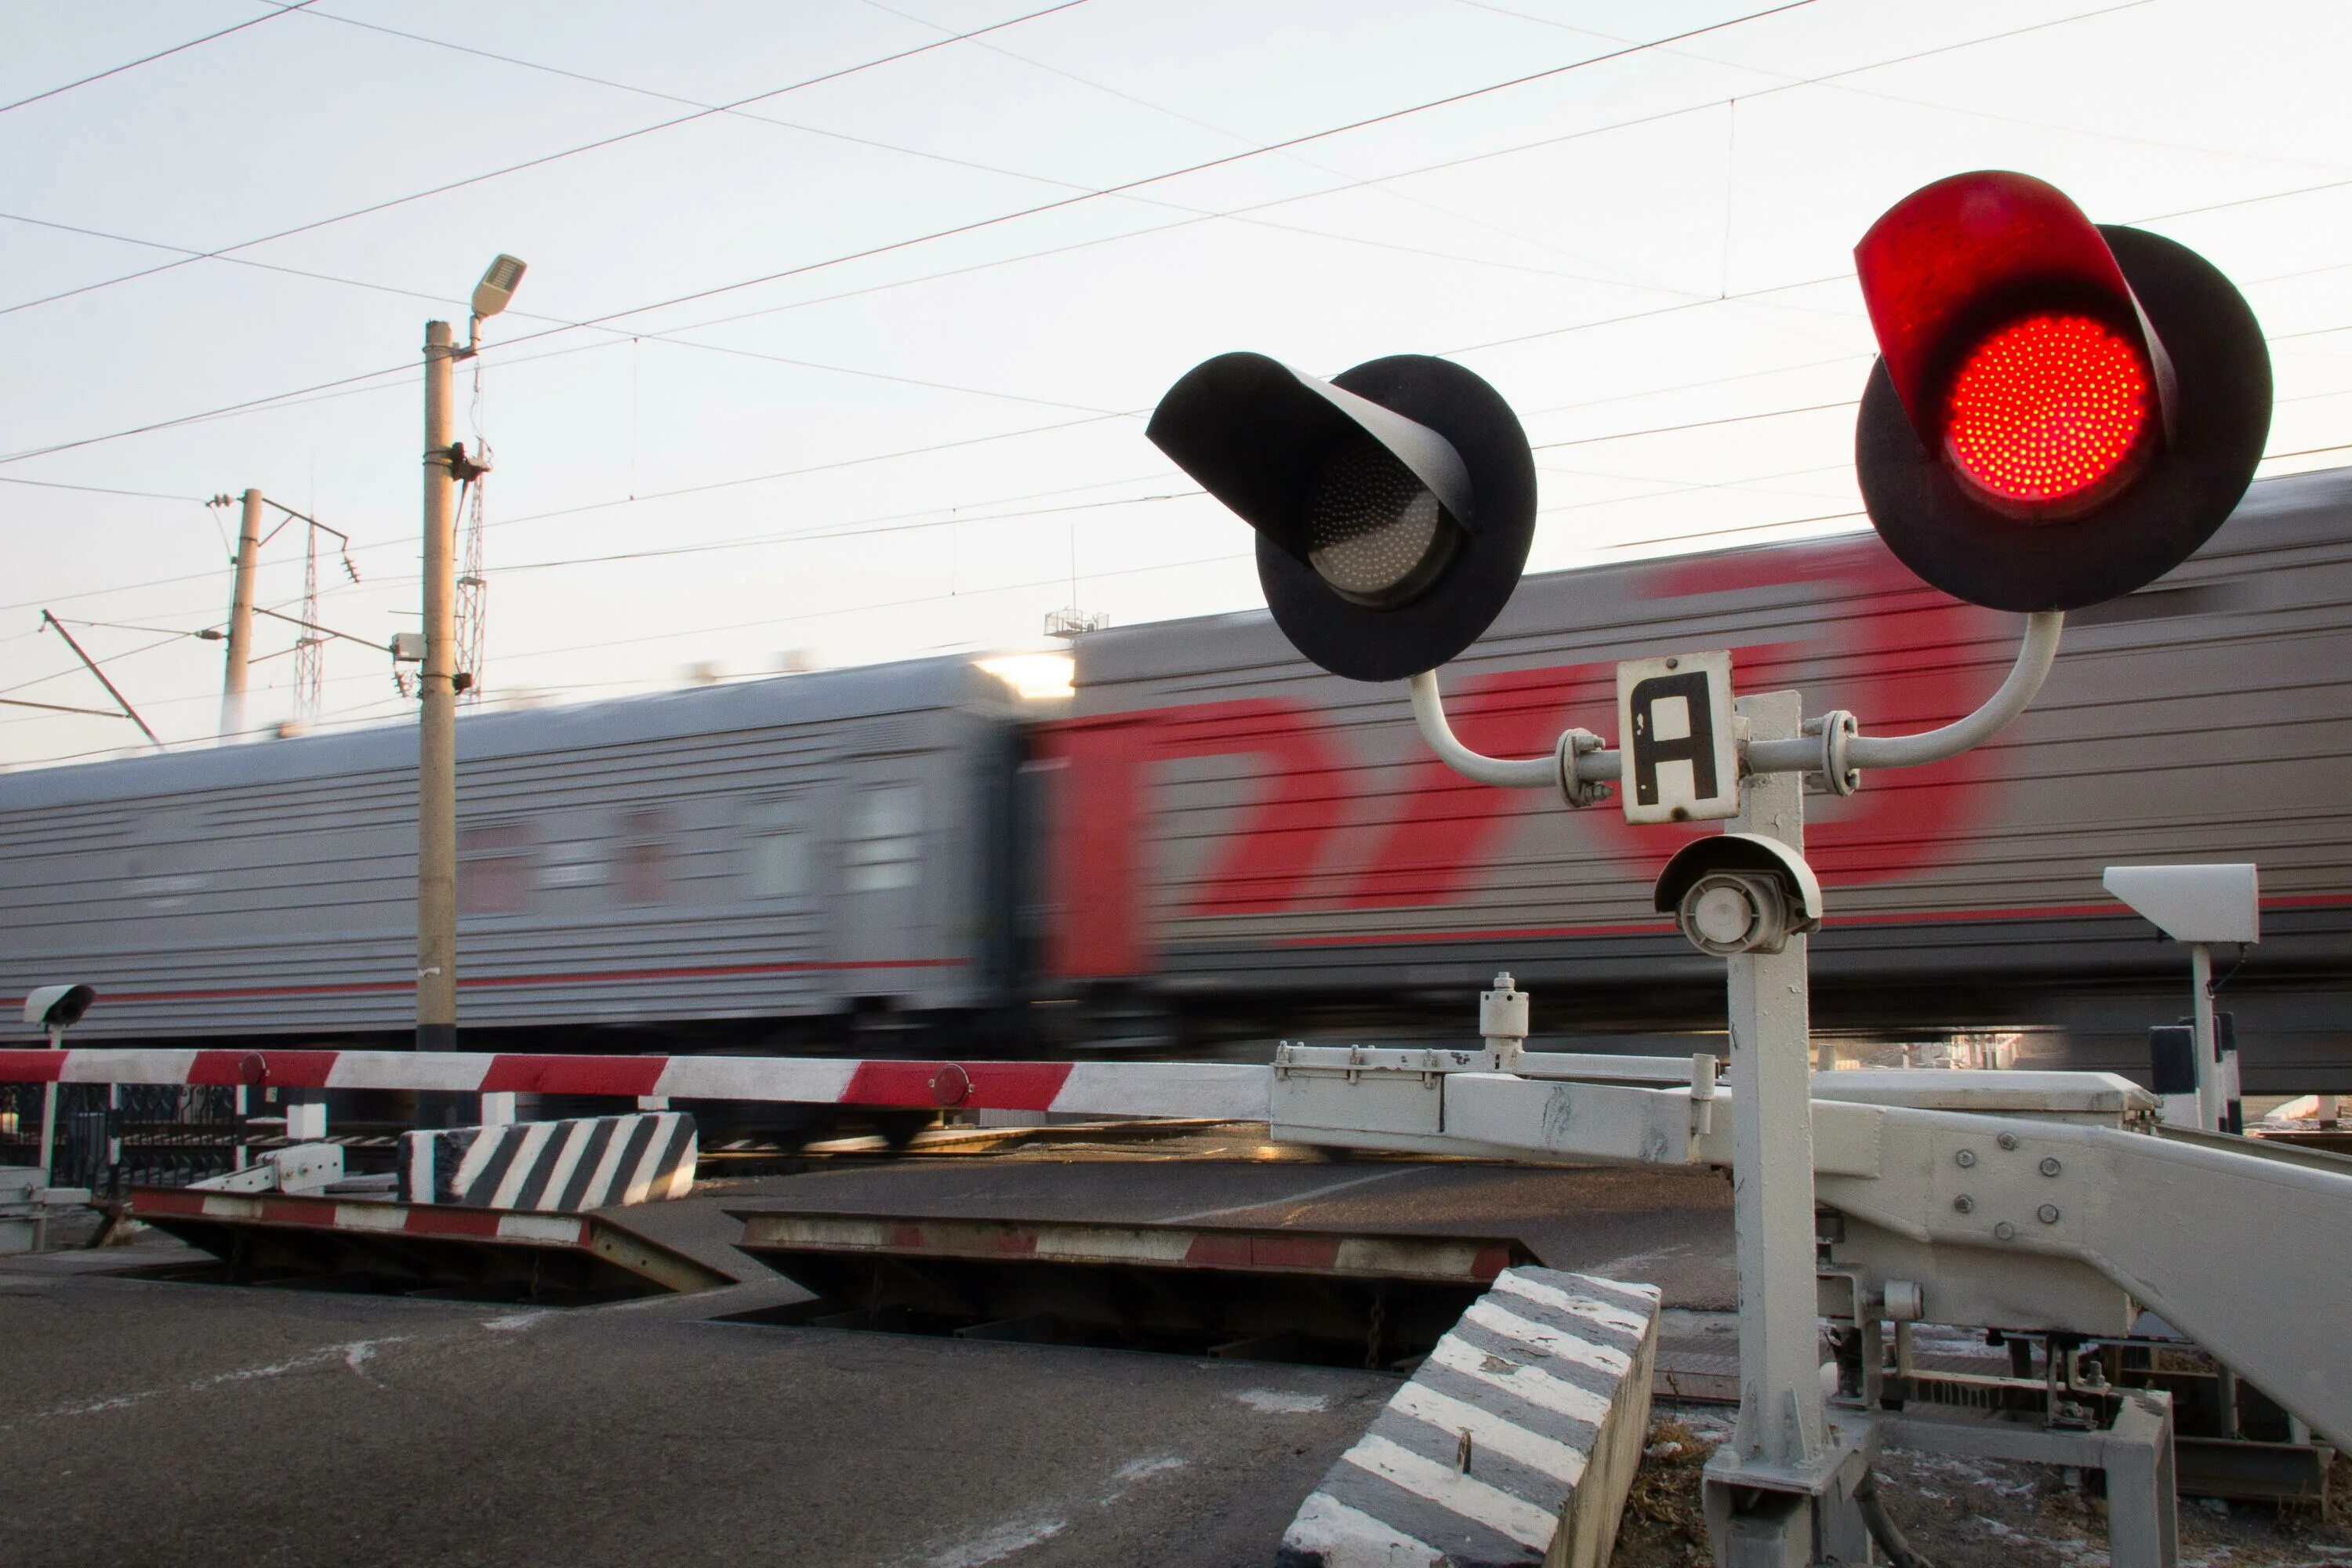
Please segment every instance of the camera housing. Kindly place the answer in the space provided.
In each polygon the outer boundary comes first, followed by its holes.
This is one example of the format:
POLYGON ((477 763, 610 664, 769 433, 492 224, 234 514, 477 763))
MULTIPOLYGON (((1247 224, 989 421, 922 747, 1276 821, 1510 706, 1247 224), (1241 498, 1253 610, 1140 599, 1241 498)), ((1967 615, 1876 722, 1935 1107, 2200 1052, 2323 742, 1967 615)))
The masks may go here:
POLYGON ((78 1023, 96 998, 96 992, 86 984, 51 984, 35 988, 26 996, 23 1008, 23 1022, 37 1026, 60 1030, 70 1027, 78 1023))
POLYGON ((1698 951, 1716 957, 1782 952, 1789 938, 1817 929, 1822 920, 1822 894, 1816 875, 1801 858, 1772 838, 1754 834, 1725 833, 1696 839, 1674 854, 1654 888, 1654 908, 1675 914, 1681 932, 1698 951))

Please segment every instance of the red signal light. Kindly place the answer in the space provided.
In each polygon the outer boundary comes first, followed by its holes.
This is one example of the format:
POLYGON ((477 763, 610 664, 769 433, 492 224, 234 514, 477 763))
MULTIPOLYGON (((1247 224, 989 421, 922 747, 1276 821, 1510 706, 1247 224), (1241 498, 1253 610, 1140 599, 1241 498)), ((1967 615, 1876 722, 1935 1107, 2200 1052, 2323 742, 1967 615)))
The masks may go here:
POLYGON ((1958 472, 1997 502, 2010 503, 2021 517, 2055 519, 2112 492, 2137 473, 2151 426, 2152 374, 2137 343, 2089 316, 2042 311, 2008 322, 1984 336, 1964 357, 1951 383, 1945 419, 1946 447, 1958 472))
POLYGON ((2072 610, 2132 592, 2181 563, 2214 533, 2243 494, 2263 453, 2273 395, 2261 327, 2229 279, 2186 247, 2135 228, 2095 225, 2054 186, 2013 172, 1978 171, 1927 184, 1887 209, 1855 247, 1857 277, 1880 350, 1856 418, 1856 476, 1872 523, 1895 556, 1930 585, 1981 606, 2024 612, 2072 610))

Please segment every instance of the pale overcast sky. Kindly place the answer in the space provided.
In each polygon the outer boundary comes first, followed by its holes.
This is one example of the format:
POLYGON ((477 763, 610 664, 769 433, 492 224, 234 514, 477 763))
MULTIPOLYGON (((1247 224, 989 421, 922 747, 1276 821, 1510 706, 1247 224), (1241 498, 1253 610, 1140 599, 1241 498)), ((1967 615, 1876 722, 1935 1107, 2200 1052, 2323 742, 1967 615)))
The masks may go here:
MULTIPOLYGON (((1256 605, 1248 534, 1143 440, 1143 415, 1175 376, 1211 353, 1248 346, 1323 373, 1396 351, 1452 354, 1503 390, 1542 449, 1537 567, 1855 527, 1851 409, 1870 361, 1849 250, 1876 213, 1921 183, 1973 167, 2017 167, 2060 184, 2098 221, 2141 223, 2199 247, 2242 282, 2274 343, 2276 472, 2341 463, 2352 405, 2352 7, 2237 0, 1809 1, 1398 0, 868 0, 826 4, 181 0, 17 3, 0 69, 0 696, 98 708, 106 699, 38 615, 53 608, 169 742, 202 741, 218 723, 221 645, 171 635, 221 624, 235 516, 199 502, 250 485, 352 535, 358 584, 328 562, 321 619, 370 640, 416 626, 420 341, 428 316, 453 317, 496 251, 530 262, 515 310, 488 325, 478 418, 498 460, 488 488, 488 694, 582 698, 677 684, 698 663, 751 674, 795 651, 826 665, 1037 643, 1044 615, 1073 598, 1124 624, 1256 605)), ((110 752, 138 740, 123 722, 0 710, 0 765, 110 752)), ((338 641, 324 660, 327 723, 406 721, 383 654, 338 641)), ((292 712, 291 626, 260 623, 253 719, 292 712)), ((291 529, 265 552, 260 603, 299 610, 301 550, 291 529)))

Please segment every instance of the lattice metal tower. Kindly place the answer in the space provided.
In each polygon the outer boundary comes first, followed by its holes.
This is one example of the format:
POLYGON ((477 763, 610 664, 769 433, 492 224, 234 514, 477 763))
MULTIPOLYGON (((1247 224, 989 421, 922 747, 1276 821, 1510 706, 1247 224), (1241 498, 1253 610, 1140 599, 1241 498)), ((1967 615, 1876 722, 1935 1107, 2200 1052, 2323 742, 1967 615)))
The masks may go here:
MULTIPOLYGON (((484 689, 484 668, 487 634, 487 584, 484 569, 484 474, 476 474, 469 482, 469 502, 461 528, 459 574, 457 579, 456 617, 458 672, 471 679, 456 698, 460 704, 478 703, 484 689)), ((485 443, 475 459, 487 470, 491 456, 485 443)))
POLYGON ((314 629, 321 624, 319 603, 318 562, 320 529, 314 521, 305 529, 304 587, 299 634, 294 648, 294 718, 305 723, 315 722, 321 711, 324 636, 314 629))

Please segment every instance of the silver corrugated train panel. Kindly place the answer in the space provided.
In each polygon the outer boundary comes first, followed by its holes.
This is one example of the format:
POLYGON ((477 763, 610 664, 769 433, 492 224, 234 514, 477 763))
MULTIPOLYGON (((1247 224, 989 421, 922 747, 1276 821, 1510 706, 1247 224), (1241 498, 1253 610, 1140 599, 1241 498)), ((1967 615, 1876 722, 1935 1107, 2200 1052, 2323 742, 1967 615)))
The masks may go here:
MULTIPOLYGON (((1357 983, 1381 951, 1449 985, 1498 947, 1535 943, 1564 963, 1668 930, 1648 903, 1656 868, 1696 829, 1629 828, 1612 804, 1572 814, 1537 792, 1498 792, 1455 779, 1418 742, 1401 686, 1347 683, 1299 662, 1262 614, 1095 633, 1080 640, 1077 704, 1042 744, 1060 763, 1057 972, 1069 978, 1215 973, 1234 984, 1357 983)), ((2138 595, 2073 616, 2055 672, 2035 709, 1990 745, 1937 767, 1871 775, 1854 798, 1809 800, 1808 852, 1831 895, 1831 927, 1816 952, 1916 945, 1908 931, 1935 932, 1914 967, 1967 969, 1967 930, 2120 912, 2098 887, 2102 866, 2137 859, 2255 859, 2273 910, 2335 911, 2327 949, 2340 970, 2352 880, 2352 805, 2341 783, 2352 736, 2352 474, 2333 472, 2264 482, 2201 555, 2138 595)), ((1455 728, 1471 745, 1503 754, 1541 753, 1569 723, 1613 735, 1613 662, 1619 658, 1729 647, 1742 689, 1801 689, 1810 712, 1846 706, 1875 734, 1925 728, 1958 716, 1992 691, 2011 660, 2021 619, 1959 605, 1918 585, 1869 534, 1531 576, 1492 633, 1443 674, 1455 728)))
MULTIPOLYGON (((924 1010, 972 1006, 993 986, 980 950, 985 838, 979 762, 1018 712, 998 686, 961 659, 942 659, 722 687, 562 710, 469 716, 459 726, 461 1016, 468 1026, 619 1024, 824 1015, 863 996, 924 1010), (881 821, 870 795, 893 792, 898 820, 881 821), (860 854, 890 865, 852 868, 860 854)), ((0 958, 0 991, 69 975, 102 993, 80 1037, 334 1035, 402 1028, 413 1021, 415 739, 404 727, 0 776, 0 900, 12 913, 0 958)))

